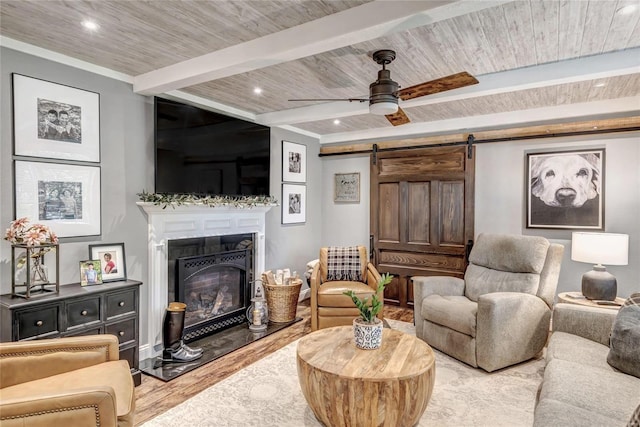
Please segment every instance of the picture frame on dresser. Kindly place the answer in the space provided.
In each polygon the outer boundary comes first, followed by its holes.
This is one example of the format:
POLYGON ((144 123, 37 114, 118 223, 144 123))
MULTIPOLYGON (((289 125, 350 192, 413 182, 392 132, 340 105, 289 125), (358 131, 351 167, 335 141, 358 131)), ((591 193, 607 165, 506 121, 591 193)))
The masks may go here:
POLYGON ((109 243, 105 244, 95 244, 89 245, 89 259, 101 260, 102 276, 103 283, 118 281, 127 279, 126 268, 125 247, 124 243, 109 243))
POLYGON ((19 74, 12 73, 14 132, 14 155, 20 156, 79 161, 100 163, 100 97, 98 93, 19 74))
POLYGON ((16 218, 27 217, 37 222, 48 226, 60 237, 73 237, 101 235, 101 170, 99 165, 83 165, 16 160, 14 164, 14 198, 16 218))

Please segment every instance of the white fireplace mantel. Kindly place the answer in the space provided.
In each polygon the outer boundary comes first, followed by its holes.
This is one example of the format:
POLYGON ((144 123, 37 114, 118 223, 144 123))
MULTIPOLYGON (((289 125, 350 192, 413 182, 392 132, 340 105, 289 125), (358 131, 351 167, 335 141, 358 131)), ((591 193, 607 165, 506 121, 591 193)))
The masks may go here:
POLYGON ((162 320, 168 301, 168 240, 250 233, 254 235, 254 271, 261 272, 265 270, 265 232, 266 214, 272 206, 237 207, 233 206, 210 207, 204 205, 192 204, 164 207, 146 202, 136 202, 147 214, 148 222, 148 284, 149 294, 148 319, 148 345, 140 348, 140 359, 155 357, 162 352, 162 320))

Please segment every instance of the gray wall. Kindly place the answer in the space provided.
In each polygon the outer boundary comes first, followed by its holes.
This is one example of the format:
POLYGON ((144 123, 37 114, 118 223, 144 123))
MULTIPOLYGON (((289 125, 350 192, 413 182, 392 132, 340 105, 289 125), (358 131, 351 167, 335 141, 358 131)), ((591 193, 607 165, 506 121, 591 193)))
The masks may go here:
MULTIPOLYGON (((565 254, 557 292, 580 290, 581 275, 592 268, 589 264, 570 261, 571 232, 567 230, 534 230, 524 228, 525 194, 524 174, 526 153, 532 151, 549 151, 562 148, 606 148, 605 209, 605 231, 630 234, 629 266, 606 266, 618 278, 618 295, 625 297, 634 292, 640 291, 640 182, 640 153, 639 134, 634 135, 544 139, 520 142, 477 144, 476 160, 475 233, 488 232, 540 235, 565 245, 565 254)), ((369 157, 365 155, 355 156, 322 157, 323 165, 323 244, 352 244, 368 242, 369 195, 369 157), (358 205, 346 206, 333 203, 333 175, 337 172, 361 172, 361 194, 366 194, 367 203, 362 202, 358 205)))
MULTIPOLYGON (((136 204, 139 191, 153 191, 153 107, 152 98, 136 95, 129 84, 5 48, 0 48, 0 224, 3 232, 13 218, 11 73, 17 73, 100 93, 102 206, 102 235, 96 238, 63 239, 60 246, 61 284, 79 282, 78 261, 88 259, 88 244, 125 242, 127 277, 146 283, 148 266, 147 245, 147 222, 145 214, 136 204)), ((307 222, 302 225, 281 225, 280 207, 275 207, 267 214, 266 241, 266 267, 270 269, 288 267, 303 274, 306 262, 317 257, 321 233, 321 209, 319 197, 313 197, 322 192, 321 163, 318 157, 319 145, 317 140, 279 129, 273 129, 271 139, 271 194, 281 200, 281 185, 282 139, 307 145, 307 222)), ((10 245, 6 242, 0 242, 0 293, 10 293, 10 245)), ((147 338, 146 310, 148 298, 147 288, 143 285, 141 289, 141 339, 147 338)))

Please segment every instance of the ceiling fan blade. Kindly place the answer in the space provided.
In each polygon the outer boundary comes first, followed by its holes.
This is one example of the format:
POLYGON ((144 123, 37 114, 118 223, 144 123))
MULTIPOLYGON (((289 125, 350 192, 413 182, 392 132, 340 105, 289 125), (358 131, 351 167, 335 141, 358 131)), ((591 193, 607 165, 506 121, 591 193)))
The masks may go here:
POLYGON ((405 101, 411 99, 459 88, 479 83, 478 80, 467 72, 459 73, 426 82, 402 89, 397 92, 398 97, 405 101))
POLYGON ((368 102, 370 98, 342 98, 336 99, 328 98, 326 99, 288 99, 288 101, 335 101, 364 102, 368 102))
POLYGON ((385 115, 387 119, 393 126, 397 126, 409 123, 410 121, 408 117, 404 111, 400 108, 399 107, 397 112, 393 114, 385 115))

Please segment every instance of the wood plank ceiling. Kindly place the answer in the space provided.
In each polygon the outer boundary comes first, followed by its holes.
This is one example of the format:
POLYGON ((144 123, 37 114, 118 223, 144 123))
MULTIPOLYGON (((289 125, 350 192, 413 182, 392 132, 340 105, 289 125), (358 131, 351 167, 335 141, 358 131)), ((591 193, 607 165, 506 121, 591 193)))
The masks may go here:
MULTIPOLYGON (((543 1, 483 2, 428 2, 431 14, 424 25, 397 31, 371 32, 372 38, 350 44, 338 41, 330 50, 280 63, 266 43, 259 55, 262 65, 253 69, 181 88, 178 97, 193 98, 201 104, 229 110, 261 123, 290 126, 318 135, 322 142, 332 142, 409 135, 447 128, 439 123, 458 122, 461 129, 470 118, 487 116, 498 119, 509 112, 535 110, 576 105, 589 114, 637 115, 640 110, 640 10, 626 14, 624 6, 639 5, 639 0, 543 1), (368 114, 366 105, 341 105, 346 103, 289 102, 289 98, 337 98, 365 96, 380 67, 371 60, 371 52, 383 48, 397 50, 397 58, 390 66, 392 77, 403 87, 466 70, 481 81, 478 86, 420 98, 402 106, 413 123, 393 128, 384 117, 368 114), (263 90, 259 97, 252 92, 255 86, 263 90), (340 125, 333 124, 334 118, 340 118, 340 125), (444 7, 450 12, 437 14, 444 7)), ((348 22, 338 20, 341 12, 365 5, 367 1, 313 0, 259 1, 31 1, 3 0, 0 4, 0 32, 2 44, 12 48, 19 41, 135 77, 213 52, 218 52, 291 29, 304 28, 320 18, 331 19, 337 34, 348 30, 348 22), (89 33, 79 25, 83 19, 92 19, 100 25, 99 31, 89 33)), ((407 2, 395 1, 398 8, 407 2)), ((554 113, 560 121, 563 114, 554 113)))

